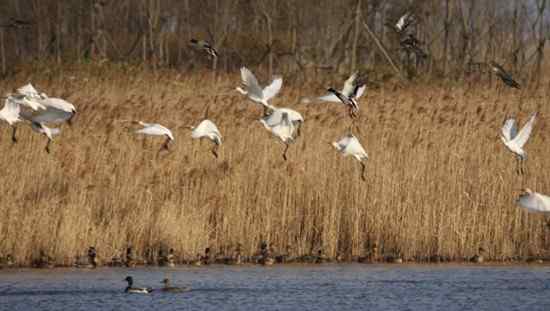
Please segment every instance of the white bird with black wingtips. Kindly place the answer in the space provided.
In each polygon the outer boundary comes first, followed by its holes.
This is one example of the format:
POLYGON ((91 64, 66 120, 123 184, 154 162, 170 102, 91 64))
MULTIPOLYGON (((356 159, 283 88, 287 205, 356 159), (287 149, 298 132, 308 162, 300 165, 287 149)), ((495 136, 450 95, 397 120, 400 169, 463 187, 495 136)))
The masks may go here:
POLYGON ((210 140, 215 144, 211 151, 216 158, 218 158, 218 154, 217 151, 222 142, 222 137, 220 132, 216 125, 210 120, 206 119, 199 123, 198 127, 191 127, 192 131, 191 138, 197 139, 206 138, 210 140))
POLYGON ((174 137, 171 131, 167 128, 159 124, 155 123, 147 123, 140 121, 136 122, 144 127, 139 130, 135 131, 135 133, 156 136, 162 136, 167 137, 160 150, 166 149, 164 150, 169 150, 169 143, 174 141, 174 137))
POLYGON ((519 174, 524 174, 523 162, 527 159, 527 154, 523 148, 530 136, 533 128, 537 113, 532 113, 529 119, 519 132, 518 131, 516 125, 516 120, 513 118, 509 118, 505 121, 503 126, 501 130, 501 139, 504 144, 510 151, 516 155, 518 163, 517 164, 517 169, 519 174))
POLYGON ((262 89, 253 73, 245 67, 241 67, 241 76, 243 87, 244 88, 238 87, 235 89, 242 94, 248 96, 249 99, 260 104, 264 106, 264 112, 266 112, 270 109, 274 110, 276 108, 268 103, 269 101, 279 93, 281 89, 283 81, 281 77, 275 78, 271 84, 262 89))
POLYGON ((353 73, 345 82, 342 90, 338 91, 333 88, 329 88, 328 90, 331 94, 319 97, 318 99, 322 101, 331 102, 341 102, 349 108, 349 113, 351 117, 355 117, 359 110, 357 100, 363 95, 367 85, 356 83, 358 73, 353 73))
POLYGON ((362 180, 366 180, 365 177, 366 164, 365 163, 368 159, 368 154, 360 143, 358 139, 351 133, 349 133, 338 141, 331 144, 344 156, 352 156, 358 160, 361 164, 362 168, 361 176, 362 180))

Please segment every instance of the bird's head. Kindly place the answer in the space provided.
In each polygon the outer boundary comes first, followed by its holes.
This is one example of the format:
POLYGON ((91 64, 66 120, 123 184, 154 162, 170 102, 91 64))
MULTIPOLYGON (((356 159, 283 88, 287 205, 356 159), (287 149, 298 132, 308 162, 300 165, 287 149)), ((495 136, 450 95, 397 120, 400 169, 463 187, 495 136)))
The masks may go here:
POLYGON ((168 278, 166 278, 162 280, 161 283, 164 284, 169 284, 170 282, 168 278))
POLYGON ((123 281, 125 281, 129 283, 133 283, 133 278, 131 276, 127 276, 123 281))

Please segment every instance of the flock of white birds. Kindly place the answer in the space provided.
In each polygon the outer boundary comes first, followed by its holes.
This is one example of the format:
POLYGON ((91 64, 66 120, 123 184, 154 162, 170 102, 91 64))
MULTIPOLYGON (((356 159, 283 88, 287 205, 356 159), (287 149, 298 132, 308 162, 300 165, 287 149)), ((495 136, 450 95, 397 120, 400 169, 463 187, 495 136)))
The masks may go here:
MULTIPOLYGON (((12 128, 12 139, 13 143, 17 142, 16 133, 18 123, 30 124, 33 131, 43 135, 47 138, 46 151, 50 154, 50 144, 54 136, 60 134, 60 129, 49 126, 65 122, 70 123, 76 112, 76 107, 64 99, 48 97, 45 93, 39 93, 31 84, 27 84, 12 93, 6 94, 4 107, 0 111, 0 118, 8 123, 12 128)), ((279 108, 269 103, 280 91, 283 83, 282 77, 275 78, 268 86, 262 88, 254 75, 249 69, 241 67, 242 86, 236 88, 236 90, 264 108, 264 116, 259 120, 261 124, 284 144, 285 148, 282 156, 286 162, 288 148, 300 135, 300 129, 305 120, 299 112, 289 108, 279 108)), ((505 121, 501 131, 501 139, 505 146, 516 155, 518 174, 524 174, 524 161, 528 158, 523 148, 532 132, 537 113, 533 113, 518 133, 515 119, 510 118, 505 121)), ((358 81, 357 73, 353 73, 345 82, 341 92, 332 88, 328 89, 329 94, 317 98, 321 101, 341 103, 349 109, 350 118, 356 117, 359 111, 358 99, 364 94, 366 86, 358 81)), ((351 129, 340 139, 332 143, 333 147, 344 156, 353 156, 361 165, 361 178, 365 181, 366 163, 368 155, 357 137, 353 135, 351 129)), ((222 143, 222 136, 217 126, 211 120, 205 119, 195 127, 191 127, 193 139, 209 139, 213 144, 212 153, 217 159, 219 147, 222 143)), ((518 198, 517 203, 528 210, 538 212, 550 212, 550 197, 530 190, 526 188, 518 198)), ((144 127, 134 132, 140 134, 166 137, 161 149, 169 149, 169 144, 175 140, 173 133, 170 129, 157 123, 147 123, 139 121, 133 121, 144 127)))

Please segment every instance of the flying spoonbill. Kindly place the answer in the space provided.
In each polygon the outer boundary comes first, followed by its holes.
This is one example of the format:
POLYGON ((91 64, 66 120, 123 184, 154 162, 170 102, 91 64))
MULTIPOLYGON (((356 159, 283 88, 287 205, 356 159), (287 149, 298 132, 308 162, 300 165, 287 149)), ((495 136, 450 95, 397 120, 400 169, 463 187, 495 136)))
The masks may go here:
POLYGON ((290 121, 288 112, 282 112, 280 118, 280 122, 275 122, 270 119, 278 117, 275 115, 271 115, 263 117, 260 121, 264 126, 267 129, 272 132, 272 134, 279 138, 285 145, 285 148, 283 154, 283 158, 286 162, 287 158, 287 152, 290 144, 295 141, 294 132, 295 128, 294 123, 290 121))
POLYGON ((206 138, 212 141, 214 145, 211 151, 216 158, 218 158, 218 154, 217 151, 222 142, 222 137, 216 125, 210 120, 206 119, 199 123, 198 127, 191 127, 192 131, 191 138, 197 139, 206 138))
POLYGON ((529 138, 531 134, 537 114, 537 111, 531 114, 529 119, 523 127, 519 132, 517 131, 516 122, 514 118, 509 118, 505 121, 503 126, 501 130, 501 139, 505 146, 513 153, 517 156, 517 169, 519 174, 524 174, 523 162, 527 159, 527 155, 523 148, 523 147, 529 138))
POLYGON ((167 128, 159 124, 153 123, 146 123, 139 121, 136 122, 142 126, 143 126, 143 128, 139 130, 135 131, 135 133, 148 135, 159 136, 164 136, 167 138, 166 139, 162 146, 160 150, 169 150, 169 143, 173 141, 174 141, 174 137, 171 131, 167 128))
POLYGON ((241 75, 242 83, 244 88, 238 87, 235 89, 242 94, 248 96, 248 98, 255 102, 259 103, 264 106, 264 116, 270 108, 272 111, 276 108, 268 103, 268 101, 278 94, 282 86, 283 81, 281 77, 275 78, 271 84, 262 89, 253 73, 245 67, 241 67, 241 75))
POLYGON ((331 144, 341 153, 345 156, 352 156, 357 159, 360 163, 362 167, 361 177, 364 182, 365 180, 365 174, 366 166, 365 162, 368 160, 368 154, 362 146, 357 138, 353 134, 349 133, 338 141, 331 144))
POLYGON ((349 113, 351 117, 355 117, 359 110, 359 107, 357 101, 363 94, 367 85, 356 83, 357 73, 353 73, 345 82, 342 90, 338 91, 333 88, 329 88, 328 91, 332 94, 330 94, 317 98, 322 101, 333 102, 341 102, 349 108, 349 113))

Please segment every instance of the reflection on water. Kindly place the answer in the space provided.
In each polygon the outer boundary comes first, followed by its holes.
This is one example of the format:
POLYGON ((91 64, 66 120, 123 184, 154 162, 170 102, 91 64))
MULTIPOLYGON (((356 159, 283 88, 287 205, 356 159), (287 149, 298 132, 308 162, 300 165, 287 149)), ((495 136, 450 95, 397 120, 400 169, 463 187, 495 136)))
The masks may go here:
POLYGON ((375 265, 350 264, 345 265, 293 266, 260 267, 256 266, 225 266, 161 268, 74 270, 70 269, 42 270, 0 270, 0 310, 237 310, 453 310, 550 310, 550 266, 499 266, 375 265), (128 275, 134 276, 135 286, 149 286, 160 289, 162 279, 169 276, 174 286, 191 286, 191 292, 176 294, 157 292, 147 295, 122 293, 126 283, 122 280, 128 275))

